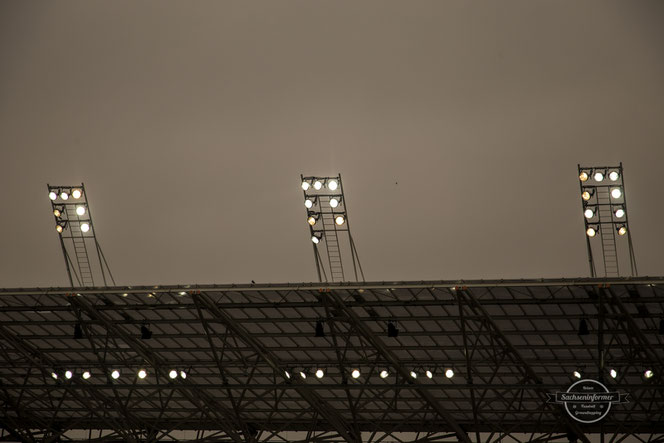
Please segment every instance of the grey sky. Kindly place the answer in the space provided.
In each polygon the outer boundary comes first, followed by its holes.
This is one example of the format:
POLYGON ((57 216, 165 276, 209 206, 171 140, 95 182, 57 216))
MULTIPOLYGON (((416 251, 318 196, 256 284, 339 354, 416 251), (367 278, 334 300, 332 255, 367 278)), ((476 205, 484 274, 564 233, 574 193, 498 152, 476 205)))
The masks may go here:
POLYGON ((631 226, 639 270, 642 275, 663 275, 664 108, 664 1, 576 1, 232 2, 0 2, 0 180, 4 214, 0 219, 0 286, 64 286, 67 282, 45 185, 86 183, 98 238, 119 284, 313 281, 316 277, 298 175, 342 173, 353 231, 367 280, 392 280, 587 276, 588 270, 575 164, 624 163, 631 226))

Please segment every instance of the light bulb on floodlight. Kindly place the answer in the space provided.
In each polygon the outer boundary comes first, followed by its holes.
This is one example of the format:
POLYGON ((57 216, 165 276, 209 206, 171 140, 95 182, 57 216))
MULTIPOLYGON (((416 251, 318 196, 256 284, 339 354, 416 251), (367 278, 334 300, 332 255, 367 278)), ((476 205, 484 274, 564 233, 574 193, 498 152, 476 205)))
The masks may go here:
POLYGON ((644 374, 645 378, 649 379, 653 377, 654 374, 652 370, 649 369, 644 372, 644 374))
POLYGON ((55 216, 59 218, 62 214, 60 210, 55 208, 53 212, 55 216))
POLYGON ((315 374, 318 379, 320 379, 324 377, 324 371, 321 369, 317 369, 317 370, 315 374))
POLYGON ((53 191, 50 191, 48 195, 50 200, 54 201, 55 200, 57 199, 57 193, 53 191))
POLYGON ((71 379, 73 377, 73 373, 69 370, 68 369, 65 373, 65 376, 67 379, 71 379))
POLYGON ((58 376, 56 372, 52 372, 51 374, 52 378, 57 380, 58 376))
POLYGON ((604 174, 601 172, 596 172, 594 175, 594 180, 598 182, 602 182, 604 178, 604 174))
POLYGON ((619 177, 619 173, 616 171, 611 171, 609 174, 609 179, 612 181, 617 181, 619 177))
POLYGON ((451 369, 447 369, 445 373, 445 376, 448 378, 452 378, 454 375, 454 371, 451 369))
POLYGON ((582 199, 585 201, 589 201, 592 195, 589 191, 583 191, 582 195, 582 199))
POLYGON ((143 369, 142 369, 138 371, 138 378, 143 379, 147 376, 147 372, 143 369))
POLYGON ((335 223, 340 226, 344 224, 345 223, 345 219, 342 215, 338 215, 340 216, 335 217, 335 223))
POLYGON ((322 187, 322 182, 318 180, 314 182, 313 186, 315 190, 320 190, 322 187))
POLYGON ((180 376, 182 379, 186 379, 187 377, 187 373, 184 371, 180 371, 180 376))
POLYGON ((82 193, 80 189, 76 189, 72 190, 72 197, 75 199, 79 199, 81 197, 82 193))
POLYGON ((309 182, 305 181, 303 181, 301 185, 302 189, 305 191, 307 191, 310 187, 310 186, 309 182))
POLYGON ((582 376, 580 372, 578 371, 574 371, 573 374, 574 377, 578 379, 580 379, 582 376))
POLYGON ((313 226, 315 225, 317 221, 316 217, 312 216, 309 216, 307 220, 308 224, 311 224, 309 225, 313 226))
POLYGON ((291 376, 289 372, 287 371, 283 371, 285 372, 285 376, 289 379, 291 378, 291 376))
POLYGON ((338 184, 336 180, 330 180, 327 185, 328 189, 332 191, 334 191, 338 188, 338 184))
POLYGON ((314 235, 311 239, 314 244, 318 244, 320 242, 320 238, 318 236, 314 235))
POLYGON ((313 201, 310 199, 306 199, 304 203, 305 207, 307 208, 311 208, 313 205, 313 201))
POLYGON ((307 378, 307 374, 303 371, 300 371, 300 375, 302 379, 306 379, 307 378))
POLYGON ((84 233, 89 231, 90 229, 90 225, 87 223, 82 223, 80 226, 81 231, 84 232, 84 233))
POLYGON ((617 376, 618 375, 616 370, 615 369, 611 369, 610 372, 610 376, 615 379, 617 376))
POLYGON ((360 371, 357 369, 353 369, 351 375, 354 379, 356 379, 360 377, 360 371))
POLYGON ((430 379, 432 379, 433 375, 433 373, 429 370, 426 371, 426 376, 430 379))
POLYGON ((169 378, 174 379, 177 377, 177 371, 173 369, 169 373, 169 378))
POLYGON ((413 379, 417 379, 417 373, 415 371, 412 371, 411 370, 410 375, 413 379))
POLYGON ((617 219, 618 218, 623 218, 625 214, 625 212, 622 208, 618 208, 614 213, 617 219))
POLYGON ((611 191, 611 196, 615 199, 617 199, 621 197, 622 195, 622 191, 618 188, 613 188, 611 191))
POLYGON ((594 237, 596 234, 596 230, 594 228, 590 227, 589 227, 586 232, 589 238, 590 237, 594 237))
POLYGON ((339 200, 336 198, 331 198, 329 202, 329 203, 332 208, 336 208, 339 204, 339 200))
POLYGON ((627 233, 627 229, 625 225, 621 226, 617 229, 618 234, 621 236, 625 235, 627 233))
POLYGON ((388 377, 389 376, 389 372, 386 370, 382 370, 380 373, 380 377, 384 379, 388 377))
POLYGON ((68 200, 69 196, 68 193, 63 191, 62 193, 61 191, 60 198, 63 200, 68 200))
POLYGON ((62 233, 63 231, 63 226, 59 224, 57 225, 56 226, 56 230, 58 233, 62 233))
POLYGON ((587 181, 589 177, 587 172, 584 171, 580 173, 579 178, 579 179, 583 182, 587 181))
POLYGON ((118 379, 120 376, 120 372, 117 370, 113 370, 111 374, 111 377, 114 379, 118 379))
POLYGON ((91 375, 90 371, 85 371, 84 373, 83 371, 82 378, 87 380, 88 379, 92 376, 91 375))
POLYGON ((594 214, 594 212, 591 208, 587 208, 584 212, 584 216, 588 219, 589 219, 593 218, 594 214))
POLYGON ((86 211, 85 212, 85 207, 81 206, 79 206, 76 208, 76 212, 78 216, 82 216, 84 215, 86 211))

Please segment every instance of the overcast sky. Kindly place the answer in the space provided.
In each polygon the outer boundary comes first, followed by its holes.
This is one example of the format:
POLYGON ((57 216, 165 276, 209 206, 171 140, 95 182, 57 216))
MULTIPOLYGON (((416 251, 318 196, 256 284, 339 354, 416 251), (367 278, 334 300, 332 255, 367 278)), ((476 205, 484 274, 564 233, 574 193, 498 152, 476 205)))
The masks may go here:
POLYGON ((86 183, 97 235, 119 284, 286 282, 315 281, 316 276, 298 175, 342 174, 354 236, 367 280, 575 277, 588 275, 576 164, 624 164, 631 229, 640 275, 664 275, 664 214, 664 1, 548 1, 354 1, 44 2, 0 2, 0 178, 3 214, 0 218, 0 287, 60 286, 68 283, 45 185, 86 183))

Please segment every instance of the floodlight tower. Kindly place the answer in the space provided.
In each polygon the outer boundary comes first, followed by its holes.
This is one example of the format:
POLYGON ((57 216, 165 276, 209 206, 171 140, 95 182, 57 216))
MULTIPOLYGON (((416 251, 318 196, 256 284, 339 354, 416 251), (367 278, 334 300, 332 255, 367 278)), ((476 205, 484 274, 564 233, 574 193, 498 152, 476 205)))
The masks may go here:
POLYGON ((100 246, 97 240, 84 185, 66 186, 53 186, 48 184, 48 195, 52 206, 52 210, 55 220, 55 229, 59 236, 66 267, 71 286, 95 286, 95 282, 108 286, 108 279, 115 285, 113 277, 100 246), (90 259, 91 252, 97 256, 97 263, 90 259))
POLYGON ((629 257, 630 272, 632 276, 638 275, 628 220, 625 189, 622 163, 618 166, 600 166, 586 167, 578 166, 582 206, 590 271, 592 278, 597 276, 596 262, 592 253, 601 249, 602 265, 604 272, 604 276, 620 276, 620 261, 626 262, 625 255, 629 257))
POLYGON ((343 257, 351 259, 355 281, 364 281, 364 276, 355 245, 350 231, 346 200, 344 193, 340 174, 332 177, 306 176, 301 175, 301 184, 304 194, 304 201, 317 270, 319 281, 348 281, 343 263, 343 257), (342 249, 340 244, 348 242, 347 249, 342 249), (324 255, 320 252, 324 248, 324 255))

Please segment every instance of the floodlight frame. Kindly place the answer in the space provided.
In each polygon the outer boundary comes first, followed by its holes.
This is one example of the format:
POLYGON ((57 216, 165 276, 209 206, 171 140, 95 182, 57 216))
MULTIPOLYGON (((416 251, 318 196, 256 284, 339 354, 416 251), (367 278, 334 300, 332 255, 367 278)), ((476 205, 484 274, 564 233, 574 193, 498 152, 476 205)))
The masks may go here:
POLYGON ((97 274, 97 281, 106 285, 110 283, 116 284, 105 256, 97 239, 95 223, 92 218, 87 192, 83 182, 79 185, 55 185, 47 184, 48 193, 54 192, 58 197, 54 200, 49 199, 51 206, 51 212, 57 225, 63 226, 62 232, 58 232, 59 239, 70 285, 74 287, 95 286, 95 274, 97 274), (89 249, 93 250, 98 263, 93 267, 90 257, 89 249), (76 209, 80 206, 86 207, 84 215, 78 215, 76 209), (81 190, 80 198, 74 198, 72 194, 75 189, 81 190), (80 227, 86 223, 90 226, 89 230, 84 232, 80 227), (66 192, 69 196, 66 201, 61 198, 61 192, 66 192), (55 209, 60 210, 61 216, 55 216, 55 209))
POLYGON ((597 262, 594 257, 592 239, 585 233, 589 227, 596 227, 597 235, 593 237, 600 237, 602 264, 604 276, 620 276, 620 260, 625 254, 619 254, 618 249, 624 250, 626 248, 618 248, 616 237, 617 228, 623 225, 627 228, 627 254, 629 259, 631 276, 637 276, 638 273, 629 223, 625 182, 622 161, 616 166, 585 166, 577 165, 577 180, 579 181, 582 210, 581 214, 584 222, 584 235, 586 243, 590 273, 591 277, 597 277, 597 262), (618 187, 621 191, 621 195, 617 200, 612 197, 611 190, 618 187), (603 173, 604 177, 601 182, 595 182, 594 175, 598 171, 603 173), (586 218, 584 213, 587 208, 593 208, 594 214, 590 219, 586 218), (612 181, 609 177, 612 171, 618 171, 618 180, 612 181), (615 211, 620 208, 624 210, 624 215, 620 219, 615 215, 615 211), (585 190, 591 194, 589 200, 584 200, 582 196, 585 190), (588 173, 588 179, 584 181, 580 179, 582 172, 588 173), (615 272, 612 264, 615 259, 615 272))

